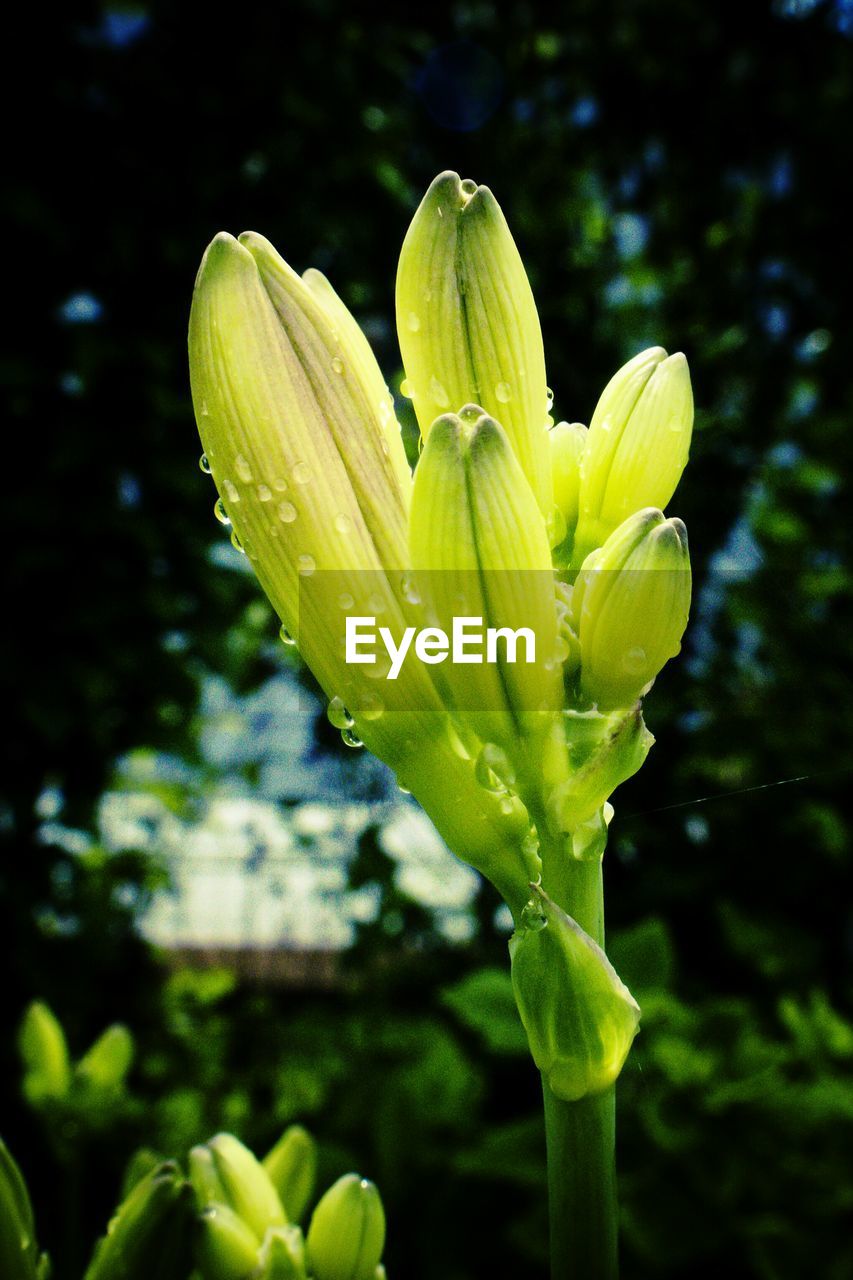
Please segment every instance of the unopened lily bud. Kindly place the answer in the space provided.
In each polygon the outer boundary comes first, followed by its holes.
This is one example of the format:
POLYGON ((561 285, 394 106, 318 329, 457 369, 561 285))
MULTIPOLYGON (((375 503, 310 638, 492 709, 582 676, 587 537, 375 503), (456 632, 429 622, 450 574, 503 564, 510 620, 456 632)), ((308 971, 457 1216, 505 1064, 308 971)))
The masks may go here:
POLYGON ((138 1184, 120 1206, 101 1241, 85 1274, 84 1280, 149 1280, 153 1275, 159 1280, 185 1280, 190 1267, 190 1206, 193 1192, 175 1164, 169 1163, 160 1166, 138 1184))
POLYGON ((373 1183, 354 1174, 348 1174, 339 1179, 324 1195, 314 1210, 307 1238, 307 1250, 309 1265, 315 1280, 372 1280, 382 1255, 385 1239, 385 1216, 379 1192, 373 1183))
POLYGON ((76 1076, 89 1087, 108 1092, 119 1090, 122 1086, 133 1060, 134 1050, 133 1036, 124 1024, 115 1024, 102 1033, 76 1065, 76 1076))
POLYGON ((570 551, 578 518, 581 462, 588 434, 587 428, 581 423, 560 422, 549 431, 548 436, 551 453, 553 494, 557 517, 556 526, 551 539, 553 546, 570 551))
POLYGON ((306 1280, 306 1254, 304 1238, 300 1229, 294 1226, 280 1228, 273 1228, 268 1231, 258 1256, 258 1263, 256 1271, 252 1273, 252 1280, 306 1280))
POLYGON ((575 1101, 608 1088, 618 1077, 638 1027, 641 1011, 600 947, 535 885, 533 898, 509 944, 511 958, 513 990, 534 1060, 554 1095, 566 1101, 575 1101))
POLYGON ((239 1215, 226 1205, 212 1204, 203 1209, 198 1220, 195 1244, 195 1258, 197 1267, 205 1280, 246 1280, 254 1271, 258 1263, 260 1242, 255 1234, 239 1215))
POLYGON ((302 1126, 294 1125, 289 1127, 263 1160, 263 1166, 275 1188, 288 1217, 294 1223, 301 1219, 314 1192, 317 1168, 317 1145, 313 1137, 302 1126))
POLYGON ((66 1038, 61 1024, 47 1005, 40 1001, 35 1001, 26 1009, 19 1033, 19 1046, 24 1067, 23 1089, 28 1100, 34 1105, 67 1096, 71 1083, 71 1068, 66 1038))
POLYGON ((665 349, 657 347, 641 352, 616 373, 603 392, 593 416, 581 464, 578 525, 572 559, 575 568, 630 515, 645 507, 665 508, 674 493, 688 458, 693 420, 693 398, 687 361, 681 352, 668 357, 665 349))
POLYGON ((666 519, 659 510, 647 509, 629 518, 584 563, 573 590, 572 620, 581 645, 581 691, 603 711, 629 706, 643 694, 668 660, 678 653, 688 619, 691 593, 691 576, 686 529, 679 519, 666 519))
POLYGON ((200 1204, 221 1203, 234 1210, 260 1241, 268 1227, 286 1225, 286 1218, 282 1204, 266 1170, 247 1147, 231 1134, 219 1134, 204 1147, 192 1149, 190 1160, 190 1175, 200 1204))
POLYGON ((435 178, 415 215, 404 242, 398 268, 396 299, 398 335, 409 389, 424 440, 437 416, 475 402, 502 424, 544 516, 550 518, 552 506, 549 450, 546 427, 549 403, 541 331, 536 307, 524 267, 502 212, 490 190, 448 171, 435 178))
POLYGON ((578 718, 568 713, 565 726, 572 766, 568 778, 555 787, 549 798, 549 809, 554 825, 564 832, 578 834, 572 845, 572 854, 582 860, 598 858, 606 842, 606 826, 603 842, 595 837, 604 825, 601 818, 595 819, 615 788, 639 770, 655 740, 645 725, 638 703, 627 711, 606 715, 593 711, 578 718), (594 736, 586 738, 582 750, 572 750, 572 734, 580 718, 594 730, 594 736), (585 831, 579 829, 592 820, 595 828, 585 831))
POLYGON ((561 672, 558 658, 557 613, 549 544, 543 518, 502 426, 475 406, 466 406, 460 415, 446 414, 434 423, 417 469, 410 518, 410 546, 416 585, 427 607, 426 613, 447 635, 462 618, 473 631, 464 655, 458 650, 455 661, 439 670, 460 724, 470 724, 482 741, 496 743, 520 764, 529 762, 529 741, 544 734, 561 707, 561 672), (494 635, 492 654, 482 633, 491 629, 494 635))
POLYGON ((27 1188, 19 1167, 0 1138, 0 1275, 5 1280, 46 1280, 49 1267, 46 1255, 40 1255, 36 1244, 33 1213, 27 1188))

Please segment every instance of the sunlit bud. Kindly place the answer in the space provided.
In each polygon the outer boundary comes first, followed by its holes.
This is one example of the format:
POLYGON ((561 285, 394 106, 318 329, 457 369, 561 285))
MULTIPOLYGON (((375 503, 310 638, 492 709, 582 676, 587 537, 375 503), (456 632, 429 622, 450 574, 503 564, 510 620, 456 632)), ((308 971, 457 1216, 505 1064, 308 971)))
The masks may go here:
POLYGON ((263 1161, 263 1166, 275 1188, 290 1221, 296 1222, 301 1219, 314 1192, 317 1168, 317 1145, 312 1136, 298 1124, 288 1128, 263 1161))
MULTIPOLYGON (((549 545, 542 516, 501 425, 474 406, 466 406, 460 415, 446 414, 433 425, 417 469, 411 510, 410 545, 415 579, 429 618, 449 634, 458 618, 481 619, 482 628, 505 629, 506 636, 496 638, 491 662, 486 641, 473 639, 466 647, 466 661, 443 665, 439 671, 460 725, 470 725, 483 742, 492 742, 529 763, 529 739, 544 734, 561 707, 561 672, 558 652, 557 615, 549 545)), ((472 636, 479 630, 472 622, 472 636)))
POLYGON ((20 1170, 4 1143, 0 1138, 0 1275, 5 1280, 46 1280, 49 1268, 47 1257, 39 1254, 35 1236, 33 1213, 27 1188, 20 1170))
POLYGON ((195 1257, 197 1266, 205 1280, 246 1280, 253 1273, 258 1261, 260 1243, 256 1235, 235 1211, 223 1204, 211 1204, 201 1211, 198 1219, 195 1243, 195 1257))
POLYGON ((639 1025, 640 1009, 599 946, 535 885, 534 896, 510 942, 513 990, 534 1061, 556 1097, 572 1102, 605 1089, 617 1079, 639 1025))
POLYGON ((570 550, 578 518, 580 482, 580 465, 588 434, 587 428, 581 423, 560 422, 549 431, 548 436, 551 452, 553 495, 558 518, 551 542, 556 546, 566 543, 570 550))
POLYGON ((554 826, 567 833, 578 833, 571 850, 576 858, 587 859, 600 856, 606 842, 606 828, 601 832, 603 821, 599 815, 603 805, 618 786, 636 773, 643 763, 654 741, 644 723, 638 703, 627 711, 606 715, 594 710, 581 716, 568 713, 565 725, 572 768, 568 778, 555 787, 549 798, 549 810, 554 826), (583 826, 593 821, 593 830, 580 831, 583 826), (576 731, 580 724, 584 730, 581 741, 576 731), (605 840, 595 839, 596 834, 604 834, 605 840))
POLYGON ((426 438, 437 416, 474 402, 502 423, 545 518, 550 518, 552 505, 549 450, 546 429, 549 402, 539 319, 527 276, 505 219, 490 189, 446 171, 434 180, 415 215, 401 250, 396 289, 397 328, 405 371, 422 435, 426 438))
POLYGON ((221 1202, 231 1208, 261 1241, 268 1227, 286 1225, 286 1219, 282 1204, 266 1170, 249 1149, 231 1134, 219 1134, 206 1145, 210 1160, 204 1154, 204 1148, 194 1148, 191 1154, 190 1175, 200 1203, 221 1202))
POLYGON ((307 1250, 309 1265, 315 1280, 372 1280, 381 1258, 385 1240, 385 1216, 379 1192, 373 1183, 354 1174, 348 1174, 339 1179, 324 1195, 314 1210, 307 1237, 307 1250))
POLYGON ((280 1228, 273 1228, 268 1231, 258 1256, 258 1263, 256 1271, 252 1273, 252 1280, 306 1280, 306 1255, 305 1244, 301 1230, 294 1226, 280 1228))
POLYGON ((19 1034, 19 1047, 24 1067, 23 1090, 28 1100, 34 1105, 66 1096, 71 1085, 71 1067, 66 1039, 61 1024, 47 1005, 36 1000, 27 1008, 22 1021, 19 1034))
POLYGON ((102 1033, 75 1067, 77 1077, 88 1086, 102 1091, 115 1091, 122 1087, 133 1060, 134 1050, 133 1036, 124 1024, 115 1024, 102 1033))
POLYGON ((106 1235, 98 1244, 83 1280, 150 1280, 154 1275, 159 1280, 185 1280, 190 1268, 189 1258, 192 1191, 175 1164, 168 1163, 160 1166, 136 1185, 109 1224, 106 1235))
POLYGON ((581 691, 602 710, 628 706, 643 694, 668 660, 678 653, 690 610, 691 578, 686 529, 680 520, 665 518, 661 512, 652 508, 637 513, 618 527, 601 549, 586 559, 574 587, 571 618, 581 646, 581 691))
POLYGON ((581 463, 579 518, 572 561, 576 568, 591 550, 603 544, 612 531, 634 512, 652 506, 663 509, 671 499, 688 458, 693 420, 693 398, 687 361, 681 352, 670 356, 661 347, 644 350, 616 373, 604 390, 593 416, 581 463))

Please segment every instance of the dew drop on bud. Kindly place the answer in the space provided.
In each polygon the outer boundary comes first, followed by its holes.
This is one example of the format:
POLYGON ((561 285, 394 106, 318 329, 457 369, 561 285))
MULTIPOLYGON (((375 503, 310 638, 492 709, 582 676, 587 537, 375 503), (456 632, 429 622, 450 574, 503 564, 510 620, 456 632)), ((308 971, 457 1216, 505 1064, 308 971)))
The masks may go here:
POLYGON ((351 532, 352 528, 352 521, 345 513, 339 513, 334 520, 334 526, 338 533, 345 535, 351 532))
POLYGON ((236 531, 232 529, 231 538, 231 542, 235 549, 242 554, 245 554, 245 549, 236 531))
POLYGON ((271 501, 273 495, 271 490, 266 484, 259 484, 256 491, 257 493, 258 500, 263 503, 271 501))
POLYGON ((305 485, 311 481, 311 470, 309 464, 303 461, 295 463, 293 470, 292 477, 295 483, 299 485, 305 485))
POLYGON ((353 596, 347 592, 341 592, 338 598, 338 602, 339 606, 343 611, 347 611, 353 608, 355 602, 353 596))
POLYGON ((546 387, 546 413, 550 414, 554 401, 554 392, 550 387, 546 387))
POLYGON ((343 700, 339 697, 335 696, 330 701, 327 708, 327 718, 332 725, 340 730, 345 730, 352 729, 355 722, 353 717, 344 705, 343 700))
POLYGON ((234 467, 239 479, 246 483, 251 482, 253 477, 250 465, 244 456, 238 455, 234 461, 234 467))
POLYGON ((295 640, 284 625, 282 625, 279 632, 279 636, 283 644, 289 647, 295 646, 296 642, 295 640))
POLYGON ((314 573, 316 567, 316 563, 313 557, 307 554, 301 554, 298 558, 297 564, 298 572, 301 576, 309 576, 314 573))
POLYGON ((203 453, 199 460, 199 465, 200 469, 204 474, 209 475, 211 474, 211 467, 207 455, 203 453))
POLYGON ((222 499, 218 498, 214 506, 214 513, 217 520, 224 526, 228 526, 232 523, 228 515, 222 499))
POLYGON ((451 402, 447 391, 434 375, 430 383, 430 395, 435 404, 442 408, 447 408, 451 402))
POLYGON ((409 379, 404 378, 401 382, 400 387, 400 394, 404 397, 410 399, 414 399, 414 391, 411 383, 409 379))
POLYGON ((645 668, 647 661, 647 655, 645 649, 638 646, 627 651, 624 655, 622 661, 623 669, 627 672, 634 674, 639 674, 645 668))
POLYGON ((287 501, 283 501, 278 506, 277 510, 279 520, 286 524, 292 523, 297 517, 297 511, 293 504, 287 501))
POLYGON ((374 721, 380 719, 384 712, 384 703, 379 695, 371 691, 367 691, 359 697, 358 708, 358 713, 360 718, 368 721, 374 721))
POLYGON ((410 312, 407 320, 407 327, 412 332, 418 332, 421 327, 421 323, 417 314, 413 312, 410 312))
POLYGON ((405 572, 401 579, 401 591, 405 600, 414 605, 421 604, 421 599, 411 575, 405 572))
POLYGON ((502 403, 507 403, 511 400, 512 392, 510 385, 506 382, 499 382, 495 387, 495 395, 497 400, 502 403))
POLYGON ((486 790, 497 793, 503 791, 515 782, 515 773, 507 756, 501 747, 493 743, 486 743, 481 750, 475 765, 475 776, 480 785, 486 790))
POLYGON ((240 502, 240 494, 233 482, 226 479, 223 483, 223 487, 227 500, 233 504, 240 502))
POLYGON ((341 731, 341 737, 344 744, 353 749, 358 749, 363 747, 363 743, 352 729, 348 728, 341 731))
POLYGON ((331 362, 331 366, 334 372, 338 374, 343 374, 344 366, 342 359, 336 355, 331 362))

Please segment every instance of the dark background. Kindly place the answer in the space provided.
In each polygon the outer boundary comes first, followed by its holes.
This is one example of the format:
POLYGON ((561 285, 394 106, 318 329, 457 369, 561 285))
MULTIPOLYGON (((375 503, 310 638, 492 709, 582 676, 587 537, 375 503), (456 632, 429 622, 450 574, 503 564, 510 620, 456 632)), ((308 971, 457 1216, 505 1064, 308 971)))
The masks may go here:
MULTIPOLYGON (((36 9, 11 32, 5 81, 4 182, 10 225, 4 243, 4 599, 2 827, 2 1128, 31 1181, 42 1240, 55 1254, 57 1280, 79 1276, 86 1244, 104 1224, 128 1155, 140 1140, 171 1153, 227 1124, 262 1149, 289 1118, 303 1119, 320 1138, 329 1177, 352 1165, 378 1180, 389 1211, 388 1275, 426 1280, 540 1273, 546 1245, 536 1079, 523 1057, 501 977, 506 942, 490 923, 495 901, 484 892, 476 941, 454 948, 433 937, 417 905, 395 897, 382 856, 366 840, 353 873, 380 883, 394 926, 364 928, 337 989, 323 993, 168 970, 137 936, 134 919, 164 875, 149 853, 70 850, 43 833, 46 789, 67 828, 92 832, 96 802, 126 751, 146 748, 198 766, 198 691, 205 672, 224 676, 238 693, 259 687, 281 659, 252 579, 211 564, 211 488, 198 471, 184 340, 194 270, 217 229, 264 231, 295 267, 320 266, 366 326, 394 389, 401 375, 391 312, 396 255, 413 209, 433 175, 448 166, 493 187, 516 234, 539 304, 557 413, 588 422, 599 389, 621 361, 651 342, 688 353, 698 414, 691 462, 672 509, 689 524, 697 594, 684 654, 653 690, 646 716, 659 742, 642 774, 619 792, 606 868, 611 951, 644 1008, 644 1028, 620 1085, 620 1157, 626 1276, 847 1277, 853 1274, 853 1122, 850 863, 853 381, 851 374, 851 138, 853 134, 853 7, 845 0, 575 3, 461 3, 386 16, 364 4, 316 1, 214 12, 192 4, 36 9), (77 1052, 112 1019, 132 1026, 139 1048, 128 1095, 105 1126, 77 1118, 60 1144, 22 1101, 14 1031, 26 1002, 39 995, 55 1007, 77 1052), (482 1026, 453 1000, 462 981, 483 983, 482 1026)), ((199 770, 170 800, 183 813, 199 802, 199 770)), ((320 726, 317 749, 338 750, 320 726)))

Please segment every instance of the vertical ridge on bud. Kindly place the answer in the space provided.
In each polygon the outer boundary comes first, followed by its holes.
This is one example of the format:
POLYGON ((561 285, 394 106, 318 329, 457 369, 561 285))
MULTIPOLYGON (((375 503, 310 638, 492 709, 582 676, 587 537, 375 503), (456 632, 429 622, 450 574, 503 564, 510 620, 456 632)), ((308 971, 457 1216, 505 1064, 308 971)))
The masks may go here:
POLYGON ((545 518, 551 517, 550 464, 546 430, 547 398, 544 352, 538 315, 527 275, 502 212, 490 190, 447 170, 434 180, 414 217, 401 250, 396 289, 397 326, 402 356, 422 434, 426 438, 436 417, 449 410, 456 413, 465 403, 476 403, 502 423, 545 518))
POLYGON ((592 419, 580 469, 579 518, 572 563, 575 567, 633 512, 649 506, 664 509, 673 495, 688 458, 693 418, 693 402, 688 365, 682 353, 667 356, 665 349, 656 346, 638 354, 615 374, 601 395, 592 419))

